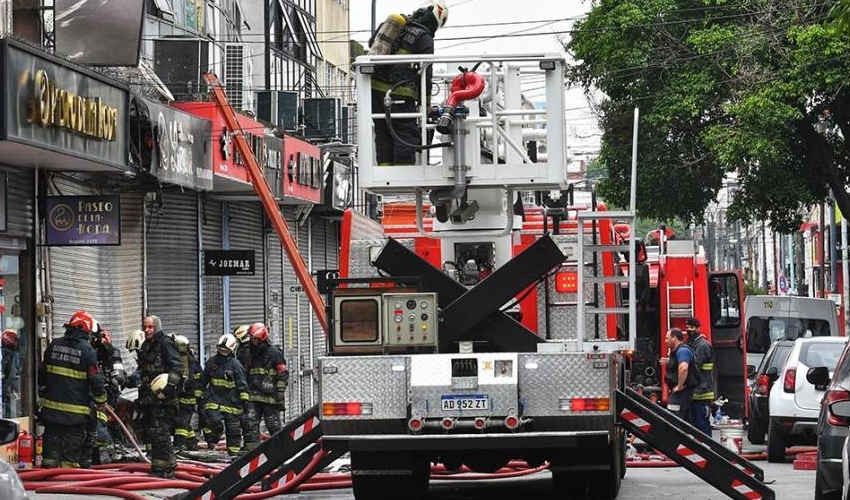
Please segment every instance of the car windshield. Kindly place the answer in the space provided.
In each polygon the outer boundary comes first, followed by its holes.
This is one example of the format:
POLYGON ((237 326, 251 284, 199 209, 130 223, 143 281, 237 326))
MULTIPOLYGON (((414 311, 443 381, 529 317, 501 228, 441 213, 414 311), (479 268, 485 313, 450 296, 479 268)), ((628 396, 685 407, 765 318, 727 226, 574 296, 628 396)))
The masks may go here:
POLYGON ((798 318, 765 317, 756 316, 749 318, 747 324, 747 352, 752 353, 765 353, 773 342, 780 340, 794 340, 798 338, 825 336, 830 336, 830 326, 828 321, 819 319, 798 318))
POLYGON ((807 342, 801 347, 799 359, 801 363, 809 367, 827 367, 830 372, 834 370, 845 346, 843 342, 807 342))

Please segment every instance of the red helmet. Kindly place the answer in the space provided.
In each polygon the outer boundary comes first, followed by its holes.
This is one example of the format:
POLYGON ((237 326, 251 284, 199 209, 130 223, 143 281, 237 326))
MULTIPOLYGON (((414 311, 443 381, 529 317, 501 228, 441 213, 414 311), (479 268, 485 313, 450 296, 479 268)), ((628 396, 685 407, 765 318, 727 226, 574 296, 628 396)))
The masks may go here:
POLYGON ((12 329, 5 329, 2 333, 2 346, 7 347, 17 347, 18 343, 18 335, 16 331, 12 329))
POLYGON ((87 333, 91 333, 97 330, 98 327, 97 322, 91 314, 84 310, 79 310, 73 314, 66 326, 69 327, 78 327, 87 333))
POLYGON ((248 329, 248 334, 254 339, 256 339, 261 342, 268 342, 269 336, 268 329, 262 322, 258 322, 251 325, 248 329))

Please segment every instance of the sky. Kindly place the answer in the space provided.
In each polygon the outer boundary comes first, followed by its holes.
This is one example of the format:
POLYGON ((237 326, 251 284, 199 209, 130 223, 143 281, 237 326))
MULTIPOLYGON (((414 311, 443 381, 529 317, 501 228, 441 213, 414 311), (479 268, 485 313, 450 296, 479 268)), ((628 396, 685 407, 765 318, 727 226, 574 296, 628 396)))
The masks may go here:
MULTIPOLYGON (((571 29, 575 19, 584 15, 590 7, 590 1, 560 0, 447 0, 449 7, 448 21, 445 27, 438 31, 435 41, 435 52, 442 55, 457 54, 484 54, 539 52, 551 52, 565 54, 558 37, 567 40, 568 34, 560 33, 571 29), (541 36, 506 37, 478 40, 450 40, 450 38, 518 34, 531 34, 540 32, 541 36), (523 23, 510 25, 491 25, 496 23, 523 23), (470 26, 490 23, 491 26, 470 26)), ((582 88, 577 88, 566 90, 566 115, 568 135, 573 146, 583 150, 598 149, 599 131, 582 88)), ((371 17, 371 0, 350 0, 350 27, 353 39, 360 41, 366 46, 370 35, 371 17)), ((378 25, 390 12, 411 13, 416 9, 431 3, 424 0, 376 0, 376 21, 378 25)), ((525 95, 533 101, 542 100, 543 90, 533 85, 525 95)))

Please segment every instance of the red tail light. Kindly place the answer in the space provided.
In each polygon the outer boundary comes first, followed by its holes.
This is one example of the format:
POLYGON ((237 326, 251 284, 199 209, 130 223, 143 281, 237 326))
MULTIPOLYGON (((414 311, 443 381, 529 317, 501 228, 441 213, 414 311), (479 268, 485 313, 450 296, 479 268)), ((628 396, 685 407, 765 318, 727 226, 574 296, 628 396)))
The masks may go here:
POLYGON ((845 427, 850 426, 850 420, 844 417, 840 417, 833 414, 830 408, 830 404, 840 401, 845 401, 850 400, 850 392, 842 390, 831 390, 826 392, 822 404, 826 405, 828 410, 828 423, 831 425, 845 427))
POLYGON ((796 389, 796 367, 791 367, 786 370, 784 377, 784 381, 783 388, 786 393, 794 393, 796 389))
POLYGON ((756 392, 762 395, 768 395, 769 393, 771 384, 769 376, 762 374, 764 375, 759 376, 757 383, 757 387, 756 392))

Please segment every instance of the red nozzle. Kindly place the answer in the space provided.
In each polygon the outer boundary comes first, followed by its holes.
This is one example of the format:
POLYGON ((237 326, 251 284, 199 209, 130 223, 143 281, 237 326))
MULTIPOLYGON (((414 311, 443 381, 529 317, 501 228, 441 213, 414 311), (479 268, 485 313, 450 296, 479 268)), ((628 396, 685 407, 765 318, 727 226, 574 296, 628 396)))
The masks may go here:
POLYGON ((453 79, 451 87, 451 93, 446 102, 446 106, 454 108, 461 103, 466 100, 477 98, 484 91, 485 85, 485 81, 482 76, 474 72, 464 72, 453 79))

